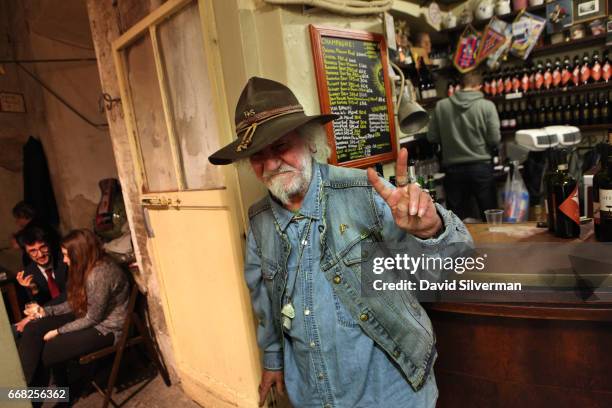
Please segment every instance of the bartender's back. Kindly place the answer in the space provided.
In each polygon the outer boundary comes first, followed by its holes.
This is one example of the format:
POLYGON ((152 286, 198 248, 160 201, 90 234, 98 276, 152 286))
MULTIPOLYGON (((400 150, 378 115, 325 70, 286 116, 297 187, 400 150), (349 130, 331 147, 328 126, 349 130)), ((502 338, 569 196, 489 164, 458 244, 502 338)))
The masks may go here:
POLYGON ((444 182, 449 209, 455 212, 462 219, 470 215, 469 195, 473 195, 476 199, 482 217, 484 210, 497 207, 495 187, 491 162, 491 149, 497 146, 501 139, 499 118, 495 105, 490 101, 485 99, 481 91, 482 77, 478 72, 474 71, 461 76, 461 90, 437 103, 430 121, 427 138, 431 143, 440 143, 442 152, 442 166, 447 176, 444 182))

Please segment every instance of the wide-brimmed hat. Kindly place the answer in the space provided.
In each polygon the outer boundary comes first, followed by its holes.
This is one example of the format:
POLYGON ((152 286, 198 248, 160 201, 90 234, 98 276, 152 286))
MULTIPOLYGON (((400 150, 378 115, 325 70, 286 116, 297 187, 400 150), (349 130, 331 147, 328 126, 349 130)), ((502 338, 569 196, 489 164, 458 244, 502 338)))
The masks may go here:
POLYGON ((307 116, 302 106, 289 88, 279 82, 257 77, 251 77, 242 92, 236 107, 235 116, 237 139, 208 157, 211 164, 224 165, 251 156, 290 132, 310 122, 317 121, 323 124, 338 118, 338 115, 330 114, 307 116))

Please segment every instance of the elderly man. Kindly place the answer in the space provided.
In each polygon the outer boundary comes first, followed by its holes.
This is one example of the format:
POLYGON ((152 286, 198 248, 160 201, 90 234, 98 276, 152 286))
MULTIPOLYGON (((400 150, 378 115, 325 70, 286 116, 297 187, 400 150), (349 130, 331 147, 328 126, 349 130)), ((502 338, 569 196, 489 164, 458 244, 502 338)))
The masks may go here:
POLYGON ((408 185, 406 171, 407 152, 403 149, 398 157, 397 178, 403 186, 397 189, 380 179, 372 169, 367 171, 324 165, 329 151, 323 124, 335 119, 335 115, 306 116, 301 105, 291 91, 280 83, 260 78, 251 78, 240 97, 235 114, 238 139, 209 157, 212 164, 226 164, 248 160, 256 176, 271 193, 250 208, 245 275, 258 321, 257 338, 263 353, 263 372, 259 392, 262 406, 272 386, 281 394, 285 385, 291 402, 297 407, 434 407, 438 393, 432 368, 436 355, 432 325, 421 307, 412 297, 409 303, 403 298, 360 297, 361 242, 382 241, 407 242, 429 248, 443 247, 452 241, 471 242, 465 226, 453 214, 434 204, 429 196, 416 185, 408 185))

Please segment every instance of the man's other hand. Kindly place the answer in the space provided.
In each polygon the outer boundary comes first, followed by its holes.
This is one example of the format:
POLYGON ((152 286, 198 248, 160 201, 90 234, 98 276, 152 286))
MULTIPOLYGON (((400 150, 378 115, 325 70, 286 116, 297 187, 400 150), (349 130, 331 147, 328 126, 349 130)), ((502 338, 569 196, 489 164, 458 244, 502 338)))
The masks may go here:
POLYGON ((29 275, 25 277, 24 276, 24 272, 23 270, 19 272, 18 271, 16 278, 17 281, 20 285, 25 287, 29 287, 33 278, 33 275, 29 275))
MULTIPOLYGON (((374 188, 385 201, 390 208, 395 222, 397 226, 417 237, 425 239, 434 236, 443 226, 442 220, 438 214, 433 201, 428 193, 422 190, 418 184, 408 184, 404 186, 399 186, 395 188, 391 188, 384 184, 373 168, 368 168, 367 173, 368 179, 374 188)), ((403 147, 398 156, 396 164, 396 180, 407 180, 407 167, 408 151, 403 147)))
POLYGON ((259 407, 263 406, 272 387, 276 387, 276 392, 280 395, 284 395, 284 376, 282 370, 278 371, 272 371, 263 369, 262 378, 259 387, 259 407))

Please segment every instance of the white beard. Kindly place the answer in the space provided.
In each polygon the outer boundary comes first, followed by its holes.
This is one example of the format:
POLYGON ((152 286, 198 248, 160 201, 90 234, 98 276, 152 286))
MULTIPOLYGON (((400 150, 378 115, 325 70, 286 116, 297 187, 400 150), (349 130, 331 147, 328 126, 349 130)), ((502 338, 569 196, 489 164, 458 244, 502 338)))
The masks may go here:
POLYGON ((308 189, 312 175, 312 157, 306 152, 302 155, 301 163, 302 171, 292 166, 285 164, 273 172, 268 172, 264 171, 263 176, 264 182, 270 193, 285 205, 291 204, 291 198, 300 195, 305 195, 308 189))

